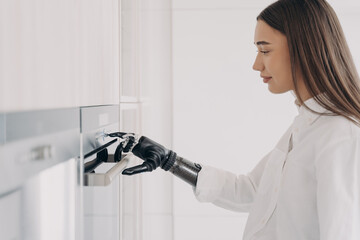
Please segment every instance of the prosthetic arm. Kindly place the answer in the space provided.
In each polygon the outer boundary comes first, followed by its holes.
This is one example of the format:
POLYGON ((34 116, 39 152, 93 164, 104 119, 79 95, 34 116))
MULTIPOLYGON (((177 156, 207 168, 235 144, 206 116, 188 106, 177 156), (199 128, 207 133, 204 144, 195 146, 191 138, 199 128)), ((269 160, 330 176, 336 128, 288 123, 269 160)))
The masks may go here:
POLYGON ((150 139, 144 136, 139 136, 132 133, 127 133, 118 132, 114 133, 106 134, 111 137, 117 137, 123 139, 122 143, 124 147, 122 152, 132 152, 136 156, 145 161, 140 165, 125 169, 121 174, 128 175, 132 175, 143 172, 150 172, 154 170, 158 167, 161 167, 163 170, 172 172, 176 176, 195 187, 196 186, 198 174, 202 167, 199 164, 191 162, 179 156, 174 152, 170 150, 150 139))

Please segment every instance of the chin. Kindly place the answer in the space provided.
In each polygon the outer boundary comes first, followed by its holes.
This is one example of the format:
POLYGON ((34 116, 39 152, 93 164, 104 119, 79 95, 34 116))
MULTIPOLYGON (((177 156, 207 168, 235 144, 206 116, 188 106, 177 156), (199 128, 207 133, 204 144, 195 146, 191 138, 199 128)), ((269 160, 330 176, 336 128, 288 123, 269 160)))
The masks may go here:
POLYGON ((268 88, 271 93, 276 94, 280 94, 288 92, 290 90, 286 90, 274 88, 269 85, 268 88))

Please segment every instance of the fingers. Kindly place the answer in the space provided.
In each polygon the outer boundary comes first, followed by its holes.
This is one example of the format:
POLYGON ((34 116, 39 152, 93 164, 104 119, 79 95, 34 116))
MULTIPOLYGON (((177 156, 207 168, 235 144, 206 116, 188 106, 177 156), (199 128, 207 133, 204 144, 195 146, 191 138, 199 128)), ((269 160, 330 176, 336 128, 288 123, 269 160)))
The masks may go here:
POLYGON ((107 134, 108 136, 113 137, 117 137, 121 138, 123 136, 127 134, 128 133, 120 132, 115 132, 107 134))
POLYGON ((138 165, 130 168, 125 169, 122 173, 124 175, 132 175, 144 172, 148 172, 152 171, 152 169, 150 165, 148 163, 144 162, 142 165, 138 165))
POLYGON ((130 152, 133 147, 138 143, 135 142, 135 138, 133 137, 129 137, 129 138, 125 146, 124 147, 123 152, 125 153, 130 152))
POLYGON ((124 140, 123 149, 122 151, 125 153, 130 152, 132 149, 137 143, 134 133, 118 132, 115 132, 111 133, 105 134, 110 137, 116 137, 124 140))
POLYGON ((123 145, 122 141, 117 147, 115 152, 114 155, 115 162, 120 162, 122 158, 123 145))

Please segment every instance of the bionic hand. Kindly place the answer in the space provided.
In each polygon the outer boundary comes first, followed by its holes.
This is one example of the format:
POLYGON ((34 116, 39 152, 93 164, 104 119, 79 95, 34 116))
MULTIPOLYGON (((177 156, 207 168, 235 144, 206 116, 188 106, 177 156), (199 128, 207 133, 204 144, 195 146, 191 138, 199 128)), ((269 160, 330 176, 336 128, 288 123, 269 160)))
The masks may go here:
POLYGON ((133 152, 134 155, 144 160, 144 163, 140 165, 125 169, 122 174, 127 175, 132 175, 143 172, 150 172, 154 170, 158 167, 160 167, 166 171, 170 171, 176 176, 187 182, 193 186, 196 187, 198 173, 201 169, 200 165, 196 163, 193 163, 181 157, 177 156, 177 154, 154 141, 144 136, 139 136, 132 133, 115 132, 115 133, 106 134, 111 137, 117 137, 123 139, 124 152, 133 152))

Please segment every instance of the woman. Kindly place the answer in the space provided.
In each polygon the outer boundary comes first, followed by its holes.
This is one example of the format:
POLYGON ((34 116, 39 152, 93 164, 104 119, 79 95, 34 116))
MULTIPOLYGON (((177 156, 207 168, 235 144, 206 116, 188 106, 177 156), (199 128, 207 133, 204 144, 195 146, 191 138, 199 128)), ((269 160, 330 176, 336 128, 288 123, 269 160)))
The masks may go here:
POLYGON ((145 161, 142 165, 127 169, 122 173, 128 175, 153 170, 159 166, 173 173, 193 185, 195 194, 200 201, 209 202, 231 210, 250 212, 243 239, 289 240, 298 239, 319 239, 323 240, 342 239, 360 239, 360 95, 359 78, 340 25, 335 13, 325 0, 279 0, 263 10, 257 18, 255 33, 255 42, 258 52, 253 68, 258 71, 272 93, 281 93, 293 91, 299 110, 299 114, 273 150, 260 161, 253 171, 246 175, 238 175, 207 166, 201 166, 181 158, 172 151, 145 137, 134 141, 131 134, 116 133, 109 136, 119 136, 128 139, 127 151, 131 150, 136 155, 145 161))

